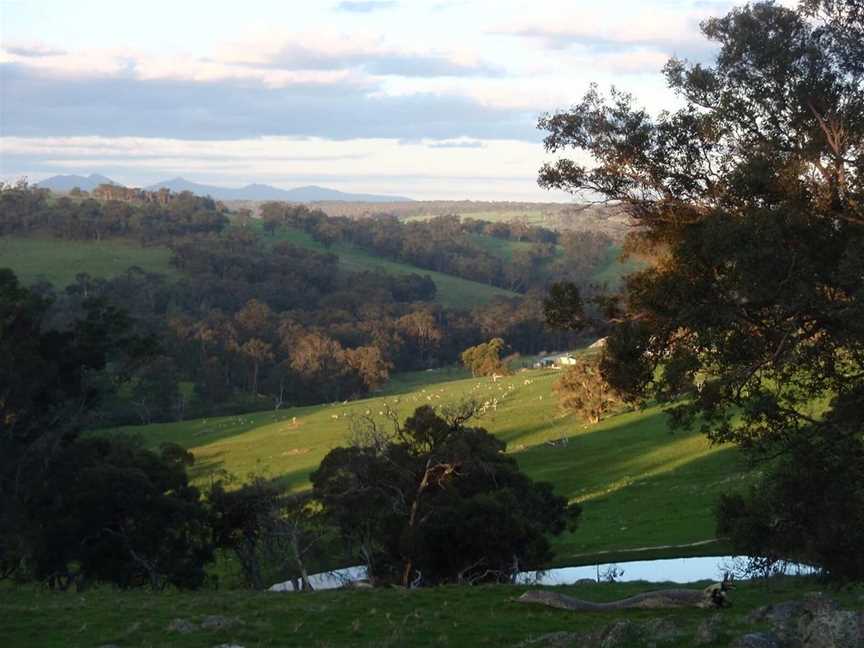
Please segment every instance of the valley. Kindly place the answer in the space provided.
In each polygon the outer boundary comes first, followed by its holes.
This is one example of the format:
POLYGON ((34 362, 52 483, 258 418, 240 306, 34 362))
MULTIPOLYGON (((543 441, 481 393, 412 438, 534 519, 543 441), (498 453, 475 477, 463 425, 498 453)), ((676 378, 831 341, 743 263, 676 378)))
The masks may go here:
POLYGON ((243 479, 258 473, 295 490, 309 488, 308 476, 331 449, 346 442, 352 415, 378 415, 388 405, 403 418, 425 403, 441 408, 468 399, 498 404, 475 422, 503 440, 521 467, 531 478, 551 482, 559 494, 583 504, 584 512, 578 530, 555 539, 555 565, 591 564, 613 560, 709 554, 723 550, 723 543, 678 549, 667 547, 715 539, 713 503, 722 492, 747 486, 751 477, 733 448, 713 447, 700 433, 670 433, 660 407, 614 415, 590 427, 561 411, 551 387, 560 373, 554 370, 528 370, 492 382, 489 378, 467 378, 437 382, 436 371, 394 376, 394 393, 349 402, 118 429, 110 434, 131 434, 154 449, 164 442, 179 443, 194 453, 193 478, 203 483, 222 470, 243 479))

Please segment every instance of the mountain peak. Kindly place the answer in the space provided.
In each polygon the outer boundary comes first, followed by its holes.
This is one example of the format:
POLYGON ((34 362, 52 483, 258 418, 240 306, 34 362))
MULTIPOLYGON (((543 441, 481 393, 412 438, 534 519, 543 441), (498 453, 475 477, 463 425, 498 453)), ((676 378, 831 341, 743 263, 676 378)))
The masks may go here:
MULTIPOLYGON (((277 201, 304 203, 328 201, 357 202, 413 202, 409 197, 358 193, 349 193, 316 185, 308 185, 288 190, 261 183, 252 183, 240 188, 224 187, 197 183, 176 175, 176 177, 153 184, 144 188, 152 191, 165 188, 175 192, 188 191, 199 196, 209 196, 217 200, 277 201)), ((67 192, 76 187, 86 191, 91 191, 101 184, 119 184, 105 176, 92 172, 89 176, 71 175, 57 175, 37 183, 37 186, 60 192, 67 192)))
POLYGON ((117 185, 118 183, 103 175, 92 172, 89 176, 84 176, 71 174, 67 175, 56 175, 45 179, 37 183, 36 186, 58 192, 67 192, 77 187, 84 191, 91 191, 102 184, 106 184, 117 185))
POLYGON ((155 190, 163 187, 176 191, 189 191, 198 195, 206 195, 218 200, 286 201, 304 203, 326 201, 361 202, 412 202, 410 198, 399 196, 348 193, 314 185, 308 185, 288 190, 261 183, 251 183, 239 188, 223 187, 196 183, 179 177, 151 185, 146 189, 155 190))

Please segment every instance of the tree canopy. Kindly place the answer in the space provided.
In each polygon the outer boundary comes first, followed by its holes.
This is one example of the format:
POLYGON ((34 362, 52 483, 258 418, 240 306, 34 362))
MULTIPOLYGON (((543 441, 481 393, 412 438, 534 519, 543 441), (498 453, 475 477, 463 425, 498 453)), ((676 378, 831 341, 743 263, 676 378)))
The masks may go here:
MULTIPOLYGON (((864 395, 864 99, 862 9, 857 0, 811 0, 795 11, 768 1, 745 6, 701 25, 705 36, 720 46, 713 65, 671 59, 665 68, 666 79, 682 106, 654 117, 639 107, 633 97, 617 90, 605 97, 595 86, 574 109, 542 117, 547 151, 558 153, 573 148, 590 152, 594 166, 563 158, 540 169, 540 184, 619 204, 636 222, 639 237, 654 248, 658 260, 652 267, 630 276, 623 299, 626 317, 614 322, 600 368, 610 384, 631 399, 657 398, 669 402, 674 424, 700 427, 714 441, 732 441, 769 457, 822 437, 827 444, 861 438, 864 395)), ((847 522, 840 522, 848 534, 861 534, 847 522)), ((853 470, 844 478, 859 479, 853 470)))
POLYGON ((494 338, 489 341, 466 349, 460 356, 463 365, 472 372, 472 376, 489 376, 497 374, 505 374, 510 373, 500 354, 506 347, 505 341, 501 338, 494 338))
POLYGON ((311 477, 314 493, 353 551, 363 556, 373 580, 408 585, 418 579, 426 584, 509 580, 518 570, 542 567, 552 556, 546 534, 557 534, 576 524, 580 511, 579 505, 568 505, 566 499, 553 493, 551 484, 533 482, 520 471, 514 459, 504 454, 505 444, 482 428, 466 426, 475 409, 469 405, 439 416, 429 405, 420 407, 401 424, 393 413, 383 424, 370 418, 359 419, 353 445, 332 450, 311 477))
POLYGON ((158 589, 170 583, 180 587, 198 587, 204 580, 203 566, 212 556, 208 522, 196 489, 189 485, 185 467, 193 461, 191 455, 177 446, 167 446, 158 453, 146 450, 127 440, 80 437, 81 428, 103 397, 155 351, 152 339, 134 334, 128 316, 98 300, 86 300, 83 315, 61 329, 48 326, 49 301, 20 285, 12 272, 0 269, 0 431, 0 575, 34 579, 61 587, 100 579, 125 587, 148 585, 158 589))

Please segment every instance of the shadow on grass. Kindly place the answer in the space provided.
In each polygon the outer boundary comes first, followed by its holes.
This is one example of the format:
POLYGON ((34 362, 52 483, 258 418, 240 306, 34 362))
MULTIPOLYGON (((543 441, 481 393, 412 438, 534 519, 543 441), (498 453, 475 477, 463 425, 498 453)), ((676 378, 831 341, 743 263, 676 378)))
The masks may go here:
POLYGON ((127 435, 138 439, 145 447, 154 448, 167 441, 178 443, 187 449, 203 447, 222 440, 240 436, 264 426, 304 416, 307 411, 319 409, 324 406, 302 406, 275 411, 267 410, 250 413, 216 417, 206 417, 176 422, 128 426, 95 430, 87 434, 104 435, 127 435))
POLYGON ((584 491, 574 479, 569 488, 559 482, 554 482, 559 493, 580 499, 583 509, 580 527, 553 540, 556 555, 552 562, 557 565, 589 564, 619 560, 710 555, 727 552, 728 547, 721 542, 691 547, 680 546, 716 538, 715 506, 720 494, 744 490, 752 481, 753 475, 748 472, 739 452, 733 448, 724 448, 691 460, 672 469, 634 478, 626 483, 610 483, 610 489, 604 492, 594 489, 586 498, 578 497, 584 491))
MULTIPOLYGON (((575 444, 584 447, 596 446, 601 439, 622 448, 620 441, 624 437, 629 442, 643 443, 654 448, 657 444, 657 440, 661 434, 670 442, 681 438, 693 436, 691 433, 678 434, 671 432, 666 422, 666 414, 658 410, 649 414, 641 414, 637 412, 624 413, 605 420, 589 429, 574 416, 552 419, 502 434, 498 436, 512 445, 521 439, 530 437, 547 429, 560 428, 566 434, 556 434, 554 440, 550 434, 549 441, 566 438, 568 443, 557 448, 566 450, 575 444)), ((546 439, 528 447, 527 451, 535 450, 544 446, 546 439)))
POLYGON ((212 478, 224 472, 224 460, 220 458, 223 456, 223 452, 216 452, 206 455, 196 455, 195 463, 187 470, 190 480, 197 482, 205 481, 208 478, 212 478))

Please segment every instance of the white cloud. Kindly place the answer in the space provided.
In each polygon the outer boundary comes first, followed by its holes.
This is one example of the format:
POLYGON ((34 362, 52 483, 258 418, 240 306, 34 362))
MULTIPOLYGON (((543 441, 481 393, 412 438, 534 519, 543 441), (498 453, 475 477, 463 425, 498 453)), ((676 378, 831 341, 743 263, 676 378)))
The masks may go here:
POLYGON ((243 3, 159 0, 130 9, 131 20, 116 22, 109 0, 89 0, 85 3, 61 3, 49 14, 22 2, 0 49, 3 144, 2 173, 112 170, 124 178, 198 174, 197 180, 239 184, 255 180, 288 183, 331 180, 340 188, 378 192, 414 192, 420 197, 489 197, 506 192, 543 199, 534 179, 543 153, 535 121, 540 112, 565 109, 580 100, 591 81, 631 91, 650 111, 676 105, 659 72, 670 53, 702 60, 713 52, 698 30, 699 19, 725 13, 729 2, 704 0, 598 3, 587 0, 498 0, 494 3, 459 0, 416 0, 361 14, 334 10, 339 0, 305 3, 247 0, 243 3), (176 20, 165 25, 163 16, 173 7, 176 20))
MULTIPOLYGON (((562 196, 540 190, 536 185, 537 172, 545 157, 541 146, 525 142, 505 140, 487 141, 466 139, 407 142, 389 139, 362 139, 339 141, 316 138, 272 137, 244 140, 196 141, 160 138, 59 137, 49 138, 10 137, 4 140, 5 157, 3 164, 14 163, 19 169, 30 169, 30 177, 35 180, 57 173, 88 173, 95 170, 124 183, 143 185, 177 175, 204 182, 236 186, 252 182, 266 182, 287 188, 308 183, 319 183, 345 190, 384 193, 409 193, 416 198, 441 199, 465 199, 561 200, 562 196)), ((13 170, 2 167, 0 175, 10 177, 13 170)))
POLYGON ((712 48, 699 31, 699 23, 710 16, 723 14, 726 10, 716 5, 727 5, 727 9, 732 4, 723 2, 710 5, 696 5, 686 8, 678 5, 666 7, 643 3, 637 8, 611 3, 604 6, 596 6, 588 11, 578 5, 572 4, 558 12, 548 13, 541 19, 521 19, 505 21, 492 29, 493 33, 532 39, 551 49, 578 47, 598 52, 619 53, 624 50, 652 50, 670 54, 675 53, 700 56, 712 48))

